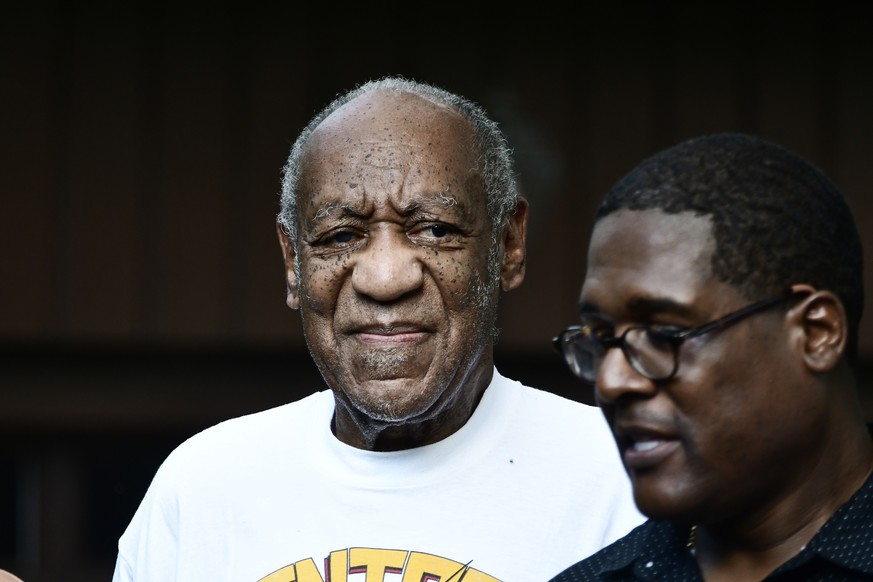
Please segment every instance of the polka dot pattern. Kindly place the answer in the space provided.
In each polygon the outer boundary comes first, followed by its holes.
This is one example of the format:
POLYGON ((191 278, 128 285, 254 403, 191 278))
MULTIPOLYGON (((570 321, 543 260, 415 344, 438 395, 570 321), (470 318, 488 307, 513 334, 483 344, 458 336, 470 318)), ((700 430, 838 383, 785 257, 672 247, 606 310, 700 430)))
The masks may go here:
MULTIPOLYGON (((803 550, 767 577, 766 581, 793 582, 873 582, 873 476, 854 494, 854 496, 835 513, 803 550)), ((627 581, 698 582, 703 580, 693 556, 686 548, 688 528, 678 528, 669 522, 649 520, 619 540, 590 557, 579 562, 553 578, 550 582, 627 581)))

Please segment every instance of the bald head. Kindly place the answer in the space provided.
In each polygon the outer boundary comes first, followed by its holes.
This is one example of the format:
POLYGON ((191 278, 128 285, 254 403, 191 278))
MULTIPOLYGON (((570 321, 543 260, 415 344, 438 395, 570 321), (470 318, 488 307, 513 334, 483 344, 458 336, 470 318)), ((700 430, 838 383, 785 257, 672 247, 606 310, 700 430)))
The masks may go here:
MULTIPOLYGON (((434 86, 398 77, 388 77, 366 83, 340 96, 312 118, 296 140, 284 168, 278 223, 293 241, 297 241, 297 208, 299 191, 308 166, 305 162, 315 155, 334 155, 341 163, 343 155, 360 155, 360 145, 377 141, 384 145, 379 148, 370 148, 367 153, 372 164, 392 164, 396 154, 393 148, 414 148, 446 151, 443 143, 457 142, 459 132, 468 132, 471 150, 458 153, 470 158, 474 166, 470 171, 483 179, 488 214, 495 236, 515 210, 519 194, 511 154, 504 135, 481 107, 465 98, 434 86), (385 148, 386 138, 393 144, 385 148)), ((343 167, 336 164, 337 172, 343 167)))
POLYGON ((414 94, 377 90, 357 97, 330 115, 313 131, 300 159, 301 174, 296 198, 298 204, 305 204, 318 190, 351 191, 362 197, 377 190, 388 193, 400 205, 405 191, 414 192, 426 184, 450 204, 455 191, 479 192, 478 204, 484 204, 484 182, 478 170, 474 133, 471 124, 455 110, 414 94))

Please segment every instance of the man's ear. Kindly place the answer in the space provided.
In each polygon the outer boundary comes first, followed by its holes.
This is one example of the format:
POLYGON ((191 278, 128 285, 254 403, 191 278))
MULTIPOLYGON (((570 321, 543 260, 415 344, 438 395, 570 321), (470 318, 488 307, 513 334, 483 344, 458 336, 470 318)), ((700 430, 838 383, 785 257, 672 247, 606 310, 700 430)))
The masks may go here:
POLYGON ((528 213, 528 202, 520 195, 517 199, 515 212, 511 215, 503 233, 503 253, 501 265, 500 282, 502 291, 509 291, 518 287, 523 281, 525 273, 526 249, 526 232, 528 213))
POLYGON ((808 285, 793 285, 792 292, 807 293, 791 310, 797 322, 801 325, 803 334, 803 357, 808 369, 815 373, 825 373, 833 369, 844 355, 848 338, 848 321, 842 301, 831 291, 819 291, 808 285))
POLYGON ((292 309, 299 309, 299 293, 297 277, 294 267, 296 252, 292 241, 282 225, 277 222, 277 232, 285 266, 287 295, 286 296, 286 304, 292 309))

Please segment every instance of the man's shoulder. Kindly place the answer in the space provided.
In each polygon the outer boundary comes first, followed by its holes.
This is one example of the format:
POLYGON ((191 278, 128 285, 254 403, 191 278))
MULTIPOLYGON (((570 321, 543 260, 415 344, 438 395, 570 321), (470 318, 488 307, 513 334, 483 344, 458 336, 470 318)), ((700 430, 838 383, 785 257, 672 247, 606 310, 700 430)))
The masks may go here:
POLYGON ((653 543, 652 535, 662 526, 657 522, 648 520, 633 529, 627 534, 588 557, 571 566, 554 578, 549 582, 579 582, 612 579, 607 577, 608 574, 628 567, 643 551, 652 549, 646 547, 653 543))
POLYGON ((333 394, 326 390, 311 394, 299 400, 219 422, 193 435, 179 445, 168 457, 167 462, 185 463, 193 457, 208 459, 211 454, 225 455, 230 451, 237 451, 255 447, 262 451, 264 444, 279 442, 294 442, 296 434, 305 439, 311 437, 315 426, 328 426, 334 403, 333 394))
POLYGON ((532 386, 516 380, 500 375, 496 375, 495 381, 506 386, 512 385, 519 390, 528 403, 551 410, 562 411, 570 415, 580 415, 593 418, 597 418, 602 421, 602 413, 598 407, 584 402, 561 395, 555 392, 539 386, 532 386))
POLYGON ((528 415, 532 417, 548 418, 550 425, 586 434, 594 430, 611 440, 611 435, 607 424, 599 407, 568 398, 544 389, 521 385, 522 393, 523 407, 528 415))
POLYGON ((231 431, 243 428, 248 430, 258 426, 267 428, 276 425, 281 425, 284 421, 299 418, 310 418, 311 414, 316 414, 320 411, 328 411, 332 413, 334 400, 332 392, 325 390, 310 394, 298 400, 225 420, 218 423, 204 430, 201 434, 219 433, 225 431, 231 431))

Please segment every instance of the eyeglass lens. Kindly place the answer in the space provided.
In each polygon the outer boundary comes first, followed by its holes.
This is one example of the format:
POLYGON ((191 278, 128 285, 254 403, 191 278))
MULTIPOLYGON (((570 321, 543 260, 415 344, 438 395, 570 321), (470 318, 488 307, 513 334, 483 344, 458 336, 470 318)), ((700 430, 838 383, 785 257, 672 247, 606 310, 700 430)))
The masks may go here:
POLYGON ((638 373, 652 380, 666 380, 674 375, 678 367, 678 355, 679 345, 688 338, 695 337, 722 329, 752 315, 774 307, 798 295, 792 288, 787 288, 782 296, 754 303, 715 320, 679 334, 669 335, 646 326, 630 327, 619 337, 602 336, 587 326, 574 326, 566 330, 556 339, 568 365, 577 376, 588 382, 595 382, 607 348, 620 347, 627 360, 638 373))
MULTIPOLYGON (((671 376, 676 366, 676 346, 662 335, 645 328, 628 328, 623 335, 613 341, 620 346, 626 358, 637 372, 651 379, 663 379, 671 376)), ((606 352, 606 347, 596 335, 578 331, 564 335, 563 340, 563 351, 567 364, 578 377, 591 383, 595 381, 606 352)))

